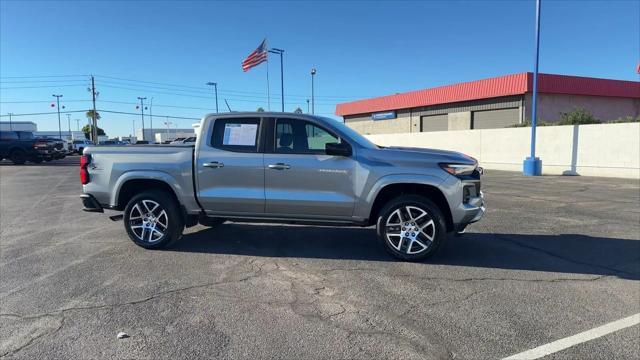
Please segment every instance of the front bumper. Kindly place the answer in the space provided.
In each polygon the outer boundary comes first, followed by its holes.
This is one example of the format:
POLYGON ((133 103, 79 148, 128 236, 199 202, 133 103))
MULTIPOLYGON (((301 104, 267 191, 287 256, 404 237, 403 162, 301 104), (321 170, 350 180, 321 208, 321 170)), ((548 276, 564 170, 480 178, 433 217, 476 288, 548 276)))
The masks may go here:
POLYGON ((101 212, 99 213, 105 212, 103 208, 100 204, 92 195, 88 194, 84 194, 80 195, 81 199, 82 199, 83 205, 83 210, 89 212, 101 212))
POLYGON ((485 211, 484 196, 481 190, 478 195, 479 196, 471 197, 468 202, 460 205, 458 211, 462 213, 461 218, 457 224, 455 224, 455 231, 462 232, 468 225, 476 222, 480 220, 484 215, 485 211))

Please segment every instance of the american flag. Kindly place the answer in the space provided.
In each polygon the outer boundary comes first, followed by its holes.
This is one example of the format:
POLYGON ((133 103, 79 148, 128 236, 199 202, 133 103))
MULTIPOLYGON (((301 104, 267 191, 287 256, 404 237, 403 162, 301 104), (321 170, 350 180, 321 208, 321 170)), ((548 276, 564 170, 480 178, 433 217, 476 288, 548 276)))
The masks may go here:
POLYGON ((242 63, 242 70, 245 72, 254 67, 267 60, 267 54, 268 54, 267 50, 266 39, 264 39, 258 48, 249 55, 242 63))

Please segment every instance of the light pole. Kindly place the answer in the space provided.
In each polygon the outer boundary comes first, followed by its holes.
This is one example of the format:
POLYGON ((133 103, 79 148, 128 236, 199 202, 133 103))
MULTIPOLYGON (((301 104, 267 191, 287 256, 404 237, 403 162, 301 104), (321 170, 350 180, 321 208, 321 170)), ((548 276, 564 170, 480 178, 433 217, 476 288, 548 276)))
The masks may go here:
POLYGON ((67 114, 68 122, 68 126, 69 138, 71 141, 72 136, 71 133, 70 120, 71 114, 67 113, 66 116, 67 114))
POLYGON ((271 53, 278 54, 280 55, 281 79, 281 111, 284 112, 285 105, 284 104, 284 97, 283 66, 283 56, 284 50, 276 48, 273 48, 268 51, 271 53))
POLYGON ((207 82, 206 85, 213 86, 214 88, 215 99, 216 109, 216 113, 218 113, 219 112, 218 107, 218 100, 217 87, 217 83, 215 82, 207 82))
POLYGON ((523 175, 528 176, 537 176, 541 175, 541 171, 542 161, 535 156, 536 136, 537 114, 537 88, 538 74, 539 52, 540 19, 541 0, 536 0, 536 14, 535 37, 535 48, 534 69, 533 80, 532 103, 531 135, 531 148, 530 157, 526 158, 523 163, 523 175))
POLYGON ((314 79, 315 75, 317 72, 315 68, 312 68, 311 71, 311 114, 315 114, 315 110, 314 91, 314 79))
POLYGON ((60 109, 59 98, 64 96, 62 95, 56 95, 54 94, 51 96, 56 97, 57 103, 57 109, 59 128, 59 138, 62 138, 61 133, 61 128, 60 113, 60 109))
POLYGON ((13 113, 8 113, 9 117, 9 130, 12 131, 12 117, 13 113))
POLYGON ((144 106, 143 101, 147 98, 145 97, 138 97, 138 98, 140 101, 141 114, 142 126, 142 141, 146 140, 145 139, 145 135, 144 120, 144 106))

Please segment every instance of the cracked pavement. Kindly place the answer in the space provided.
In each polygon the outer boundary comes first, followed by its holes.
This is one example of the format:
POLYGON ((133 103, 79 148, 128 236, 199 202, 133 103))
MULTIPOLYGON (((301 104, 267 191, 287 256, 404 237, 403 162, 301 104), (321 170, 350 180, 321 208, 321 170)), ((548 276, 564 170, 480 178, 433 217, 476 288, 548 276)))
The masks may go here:
MULTIPOLYGON (((465 237, 451 237, 435 257, 423 263, 403 263, 390 258, 377 242, 373 228, 344 228, 228 223, 213 229, 198 226, 187 230, 184 237, 170 249, 154 252, 137 247, 128 239, 120 222, 111 222, 106 215, 82 212, 76 157, 57 162, 23 166, 0 163, 0 358, 15 359, 117 358, 138 359, 176 358, 393 359, 493 359, 508 356, 640 312, 640 184, 635 180, 547 176, 527 179, 515 173, 491 171, 482 179, 488 208, 485 219, 469 228, 465 237), (131 335, 126 339, 115 339, 120 330, 131 335)), ((551 358, 634 359, 640 355, 640 325, 554 354, 551 358)))

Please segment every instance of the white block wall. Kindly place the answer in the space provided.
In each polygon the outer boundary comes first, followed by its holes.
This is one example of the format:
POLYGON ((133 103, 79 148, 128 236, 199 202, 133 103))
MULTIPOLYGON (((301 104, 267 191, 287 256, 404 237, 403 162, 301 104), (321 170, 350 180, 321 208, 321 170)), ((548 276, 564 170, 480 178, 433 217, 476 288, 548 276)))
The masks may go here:
MULTIPOLYGON (((640 123, 622 123, 618 124, 579 125, 538 127, 536 154, 542 161, 542 173, 550 175, 575 175, 631 178, 640 179, 640 123)), ((388 146, 406 146, 443 149, 459 151, 477 158, 481 166, 487 169, 522 171, 522 161, 530 154, 530 128, 507 128, 503 129, 468 130, 414 133, 367 135, 376 144, 388 146)))

